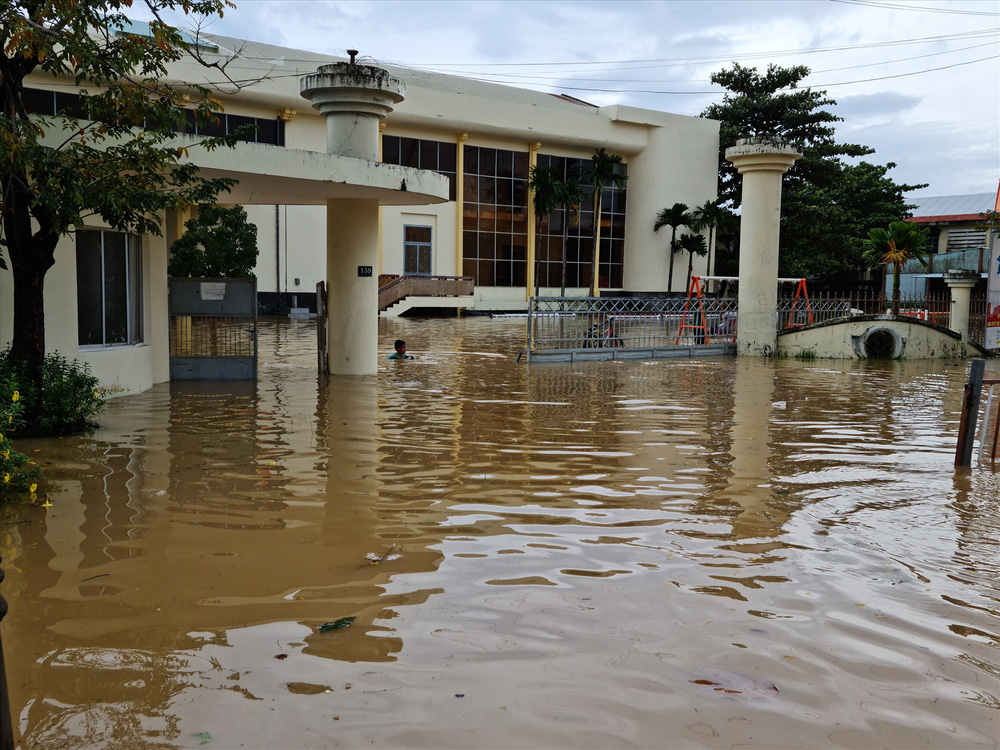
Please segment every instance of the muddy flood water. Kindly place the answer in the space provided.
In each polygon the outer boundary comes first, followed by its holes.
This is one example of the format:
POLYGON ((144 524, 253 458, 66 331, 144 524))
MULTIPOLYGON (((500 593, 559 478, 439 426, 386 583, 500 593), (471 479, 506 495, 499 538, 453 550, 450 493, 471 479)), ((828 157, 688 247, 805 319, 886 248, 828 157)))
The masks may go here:
POLYGON ((470 319, 381 321, 381 356, 402 336, 417 361, 381 361, 377 377, 316 381, 314 322, 267 322, 262 333, 258 384, 178 383, 109 402, 100 429, 88 436, 18 443, 47 468, 36 503, 4 507, 0 538, 10 611, 2 626, 16 735, 24 748, 996 748, 1000 717, 1000 475, 984 467, 956 472, 953 461, 965 367, 941 362, 845 363, 727 359, 527 365, 514 361, 523 340, 523 320, 470 319))

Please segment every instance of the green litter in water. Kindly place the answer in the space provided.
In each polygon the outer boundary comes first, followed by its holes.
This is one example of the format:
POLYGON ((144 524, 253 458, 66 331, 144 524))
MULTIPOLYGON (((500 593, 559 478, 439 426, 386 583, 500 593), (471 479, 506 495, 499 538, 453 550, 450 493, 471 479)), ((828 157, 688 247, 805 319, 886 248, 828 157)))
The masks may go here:
POLYGON ((338 619, 324 624, 319 627, 319 633, 325 633, 334 630, 344 628, 352 624, 357 617, 352 616, 338 619))

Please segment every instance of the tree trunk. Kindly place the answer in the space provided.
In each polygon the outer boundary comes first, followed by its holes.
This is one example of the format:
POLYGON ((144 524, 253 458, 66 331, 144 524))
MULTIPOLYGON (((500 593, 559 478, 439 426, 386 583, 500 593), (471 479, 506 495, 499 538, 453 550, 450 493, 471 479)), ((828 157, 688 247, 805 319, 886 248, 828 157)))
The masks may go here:
MULTIPOLYGON (((33 236, 31 229, 30 197, 22 186, 28 184, 26 174, 9 175, 2 186, 7 199, 4 204, 2 217, 13 283, 13 336, 10 357, 12 361, 25 363, 29 379, 40 389, 42 367, 45 351, 44 299, 44 277, 54 263, 54 252, 59 236, 40 228, 33 236)), ((38 216, 40 225, 46 227, 46 216, 38 216)))
MULTIPOLYGON (((709 226, 709 237, 708 254, 706 264, 706 276, 715 275, 712 266, 712 252, 714 245, 715 226, 709 226)), ((705 288, 707 292, 712 285, 712 284, 708 283, 705 288)))
POLYGON ((566 292, 567 270, 566 251, 568 240, 568 204, 563 203, 563 234, 562 253, 561 276, 561 297, 566 297, 566 292))
POLYGON ((892 304, 891 311, 893 315, 899 315, 900 301, 900 267, 895 265, 893 273, 893 281, 892 304))
POLYGON ((669 258, 668 283, 667 289, 668 295, 672 290, 672 277, 674 265, 674 246, 676 229, 672 227, 672 231, 670 245, 668 250, 669 258))
POLYGON ((536 230, 535 235, 536 241, 535 264, 535 271, 534 275, 535 287, 535 295, 536 299, 539 295, 540 285, 540 261, 541 239, 541 219, 536 217, 536 230))
POLYGON ((599 296, 599 257, 600 235, 600 216, 602 208, 602 196, 603 188, 599 188, 594 195, 594 230, 593 234, 592 265, 591 296, 595 297, 599 296))
POLYGON ((689 289, 690 291, 692 272, 693 274, 693 259, 694 253, 689 250, 689 262, 687 272, 687 277, 685 289, 685 294, 689 289))

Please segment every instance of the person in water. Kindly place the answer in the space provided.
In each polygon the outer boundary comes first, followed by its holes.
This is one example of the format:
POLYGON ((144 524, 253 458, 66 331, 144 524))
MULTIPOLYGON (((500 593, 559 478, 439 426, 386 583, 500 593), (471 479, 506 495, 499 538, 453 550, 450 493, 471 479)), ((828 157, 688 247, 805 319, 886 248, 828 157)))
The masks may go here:
POLYGON ((386 358, 392 360, 399 359, 415 359, 415 356, 406 354, 406 343, 402 340, 396 340, 394 343, 395 352, 386 358))

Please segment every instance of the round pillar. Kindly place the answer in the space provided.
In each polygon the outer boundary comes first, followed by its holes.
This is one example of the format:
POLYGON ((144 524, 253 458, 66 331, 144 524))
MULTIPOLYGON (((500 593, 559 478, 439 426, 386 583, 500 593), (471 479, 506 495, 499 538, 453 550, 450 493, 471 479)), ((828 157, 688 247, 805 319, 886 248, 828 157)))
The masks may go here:
POLYGON ((304 77, 300 84, 300 94, 311 101, 312 106, 326 116, 328 153, 377 161, 379 156, 379 124, 404 96, 404 83, 381 68, 349 62, 321 66, 316 73, 304 77))
POLYGON ((378 321, 378 291, 375 270, 378 260, 379 203, 373 200, 345 199, 327 200, 327 219, 328 359, 329 373, 337 375, 359 375, 374 374, 377 370, 378 321))
POLYGON ((973 271, 959 270, 949 270, 944 279, 950 290, 951 299, 950 318, 950 328, 961 335, 963 344, 968 340, 970 333, 969 329, 971 292, 979 278, 979 274, 973 271))
MULTIPOLYGON (((335 375, 368 375, 377 373, 378 318, 379 206, 378 200, 330 199, 327 203, 327 309, 328 371, 335 375)), ((355 63, 355 50, 349 50, 352 61, 321 66, 316 73, 302 78, 299 93, 326 117, 327 129, 327 150, 329 154, 377 161, 379 157, 379 124, 399 101, 403 100, 404 84, 380 68, 355 63)))
POLYGON ((776 349, 776 332, 779 227, 782 175, 803 155, 790 142, 774 139, 747 139, 726 150, 726 159, 733 163, 743 178, 743 196, 741 216, 739 279, 739 317, 737 339, 737 353, 741 355, 772 356, 776 349))

